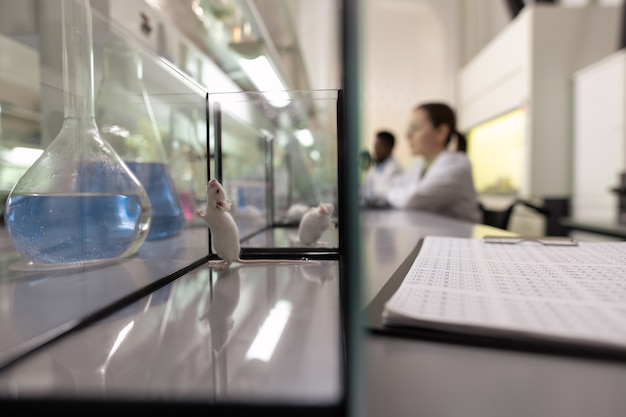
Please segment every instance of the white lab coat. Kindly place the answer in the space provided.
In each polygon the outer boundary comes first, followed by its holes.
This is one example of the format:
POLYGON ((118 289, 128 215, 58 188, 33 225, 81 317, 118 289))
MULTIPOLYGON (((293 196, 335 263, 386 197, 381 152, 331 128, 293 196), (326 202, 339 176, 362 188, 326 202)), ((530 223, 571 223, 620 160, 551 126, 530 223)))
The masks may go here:
POLYGON ((482 216, 473 182, 471 163, 465 153, 443 150, 435 159, 422 177, 425 161, 421 159, 416 162, 401 176, 394 180, 384 196, 392 207, 406 209, 415 209, 422 210, 477 223, 482 222, 482 216))
POLYGON ((372 204, 376 204, 378 202, 385 202, 384 196, 392 182, 392 181, 403 173, 403 169, 399 162, 394 157, 389 156, 386 160, 369 168, 365 177, 362 188, 362 196, 365 201, 372 204))

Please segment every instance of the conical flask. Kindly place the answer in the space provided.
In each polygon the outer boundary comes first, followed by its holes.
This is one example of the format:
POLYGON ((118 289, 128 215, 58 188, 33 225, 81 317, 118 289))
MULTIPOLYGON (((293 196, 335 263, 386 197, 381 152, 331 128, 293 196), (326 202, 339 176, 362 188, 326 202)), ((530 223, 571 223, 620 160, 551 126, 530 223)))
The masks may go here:
POLYGON ((118 43, 104 48, 104 73, 96 97, 96 121, 103 135, 133 172, 146 189, 152 205, 152 221, 147 240, 159 239, 177 235, 184 225, 185 220, 181 204, 171 176, 169 166, 151 104, 143 82, 141 58, 137 50, 124 43, 118 43))
POLYGON ((145 240, 150 227, 151 207, 146 190, 113 149, 100 135, 94 117, 93 55, 92 48, 92 18, 89 0, 62 0, 64 119, 60 132, 14 186, 8 198, 5 219, 9 234, 17 250, 27 259, 30 266, 64 267, 117 259, 133 255, 145 240))

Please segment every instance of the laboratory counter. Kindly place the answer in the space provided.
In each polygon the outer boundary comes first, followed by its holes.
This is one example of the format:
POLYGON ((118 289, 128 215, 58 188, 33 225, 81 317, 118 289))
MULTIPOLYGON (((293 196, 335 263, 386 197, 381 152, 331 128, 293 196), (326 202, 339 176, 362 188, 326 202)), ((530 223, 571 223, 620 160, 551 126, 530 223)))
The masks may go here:
MULTIPOLYGON (((364 349, 366 369, 365 377, 364 410, 368 417, 395 416, 453 416, 476 417, 505 416, 509 417, 548 416, 553 417, 626 416, 626 363, 606 360, 515 349, 504 349, 460 341, 449 342, 426 338, 421 339, 397 337, 368 332, 364 349)), ((365 211, 362 215, 364 249, 363 254, 363 271, 368 287, 365 303, 369 303, 383 287, 389 278, 402 264, 421 238, 430 235, 466 237, 481 237, 487 234, 505 234, 507 232, 481 225, 474 225, 425 213, 393 211, 365 211)))
MULTIPOLYGON (((175 237, 144 242, 137 254, 127 259, 74 269, 28 268, 13 247, 6 230, 2 230, 2 277, 0 283, 0 398, 3 407, 37 407, 41 399, 68 406, 63 411, 88 411, 89 403, 127 405, 128 401, 148 404, 152 407, 170 406, 195 412, 208 404, 217 407, 306 407, 332 415, 340 415, 343 388, 344 350, 338 260, 317 260, 308 264, 274 265, 232 265, 229 269, 217 270, 208 266, 208 228, 188 227, 175 237)), ((250 240, 252 246, 288 245, 294 230, 281 229, 271 233, 260 233, 250 240)), ((321 239, 336 247, 337 232, 329 230, 321 239)))
POLYGON ((622 224, 615 220, 601 219, 584 219, 572 217, 564 217, 559 220, 560 224, 571 231, 578 231, 590 233, 597 235, 604 239, 609 238, 622 240, 626 240, 626 225, 622 224))
MULTIPOLYGON (((344 392, 344 341, 342 337, 340 267, 334 259, 305 266, 235 266, 223 272, 206 267, 206 228, 189 228, 173 239, 151 242, 133 258, 111 266, 71 272, 50 271, 45 274, 14 269, 20 256, 10 250, 3 251, 0 291, 0 396, 5 399, 61 398, 111 400, 137 398, 170 404, 256 405, 277 404, 304 405, 325 415, 338 415, 336 404, 344 392)), ((621 416, 626 415, 626 364, 618 362, 475 345, 468 343, 397 337, 370 332, 364 322, 361 410, 366 417, 391 416, 621 416)), ((363 210, 361 214, 363 309, 374 299, 397 269, 406 261, 421 238, 429 235, 475 237, 509 232, 426 213, 396 210, 363 210)), ((1 237, 5 249, 11 247, 5 234, 1 237)), ((272 235, 272 245, 283 238, 272 235)))

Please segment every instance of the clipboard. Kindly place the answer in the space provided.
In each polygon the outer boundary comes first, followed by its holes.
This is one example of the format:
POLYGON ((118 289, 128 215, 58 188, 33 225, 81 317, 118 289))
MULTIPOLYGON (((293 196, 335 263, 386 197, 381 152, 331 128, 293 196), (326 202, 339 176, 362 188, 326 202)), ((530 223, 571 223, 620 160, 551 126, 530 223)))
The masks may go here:
POLYGON ((394 337, 433 342, 521 352, 525 353, 575 357, 626 363, 626 350, 603 346, 590 346, 566 341, 538 338, 527 338, 505 332, 500 334, 463 331, 461 326, 456 330, 444 330, 426 326, 388 326, 384 324, 382 318, 386 303, 399 287, 405 278, 419 253, 424 242, 422 238, 390 278, 363 311, 363 320, 369 332, 373 335, 385 337, 394 337))

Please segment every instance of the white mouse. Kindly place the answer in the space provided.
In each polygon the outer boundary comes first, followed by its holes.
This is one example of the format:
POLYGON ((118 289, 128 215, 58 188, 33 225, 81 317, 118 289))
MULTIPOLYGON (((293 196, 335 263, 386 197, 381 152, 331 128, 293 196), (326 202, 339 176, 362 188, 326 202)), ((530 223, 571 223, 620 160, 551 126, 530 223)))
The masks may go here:
POLYGON ((208 182, 206 191, 207 195, 207 202, 205 210, 196 210, 196 215, 204 220, 211 232, 214 252, 222 259, 215 261, 210 261, 210 265, 214 266, 218 269, 228 268, 234 262, 248 265, 277 264, 290 264, 311 263, 314 261, 306 260, 280 260, 276 259, 266 260, 244 260, 240 259, 240 241, 238 227, 233 217, 230 213, 231 206, 231 202, 225 195, 224 189, 217 179, 213 178, 208 182))
POLYGON ((297 203, 290 206, 286 213, 285 217, 285 221, 289 223, 299 223, 304 215, 310 208, 308 205, 299 203, 297 203))
POLYGON ((334 210, 334 205, 331 203, 322 203, 317 206, 310 209, 304 214, 298 229, 298 238, 301 243, 309 245, 317 242, 325 231, 334 229, 334 223, 331 222, 331 216, 334 210))

